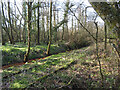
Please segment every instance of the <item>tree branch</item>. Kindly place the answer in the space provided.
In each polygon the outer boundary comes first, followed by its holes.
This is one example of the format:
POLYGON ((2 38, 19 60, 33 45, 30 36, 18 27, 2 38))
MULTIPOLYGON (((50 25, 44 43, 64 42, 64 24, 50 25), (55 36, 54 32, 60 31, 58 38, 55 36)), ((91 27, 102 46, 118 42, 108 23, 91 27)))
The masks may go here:
POLYGON ((95 41, 96 39, 91 33, 80 21, 72 10, 70 8, 70 10, 73 14, 73 16, 77 19, 79 23, 83 28, 83 30, 84 28, 95 41))

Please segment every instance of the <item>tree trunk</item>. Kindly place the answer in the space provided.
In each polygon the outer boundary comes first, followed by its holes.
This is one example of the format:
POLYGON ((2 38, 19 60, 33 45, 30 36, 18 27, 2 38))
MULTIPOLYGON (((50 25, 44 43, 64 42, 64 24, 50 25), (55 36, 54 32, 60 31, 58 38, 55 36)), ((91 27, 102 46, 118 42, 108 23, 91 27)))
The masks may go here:
POLYGON ((98 26, 96 22, 95 21, 96 31, 97 29, 96 34, 96 46, 97 58, 99 65, 99 69, 101 77, 102 81, 103 79, 102 66, 100 61, 98 51, 99 51, 98 44, 98 26))
MULTIPOLYGON (((57 24, 59 22, 59 11, 57 10, 57 24)), ((57 40, 60 40, 58 38, 60 36, 60 34, 58 34, 59 33, 59 28, 57 29, 57 40), (59 36, 58 36, 59 35, 59 36)))
MULTIPOLYGON (((39 10, 39 6, 38 8, 38 12, 37 25, 38 31, 37 35, 38 33, 37 38, 37 42, 38 46, 40 44, 39 40, 40 42, 40 34, 39 21, 39 12, 40 14, 39 10)), ((39 0, 38 3, 39 5, 39 0)))
POLYGON ((73 26, 73 15, 72 18, 72 29, 71 34, 72 36, 74 31, 73 26))
POLYGON ((11 42, 12 40, 11 44, 15 44, 14 43, 13 31, 12 29, 13 29, 11 22, 10 11, 10 2, 8 0, 8 14, 10 27, 11 35, 11 42))
POLYGON ((47 53, 45 54, 50 55, 50 51, 51 41, 51 37, 52 33, 51 35, 52 25, 52 0, 50 0, 50 21, 49 34, 49 41, 47 51, 47 53))
POLYGON ((28 22, 27 20, 28 26, 27 28, 28 32, 28 49, 25 55, 24 56, 24 62, 27 62, 29 57, 30 49, 30 37, 31 25, 31 18, 32 10, 31 12, 32 2, 28 2, 28 22))
POLYGON ((64 25, 63 23, 63 27, 62 30, 63 28, 62 36, 62 40, 64 40, 64 25))
POLYGON ((5 24, 5 27, 3 28, 7 34, 9 39, 10 43, 12 43, 11 37, 9 31, 9 30, 6 23, 6 18, 4 12, 4 8, 3 10, 4 6, 3 8, 3 2, 1 2, 2 6, 2 10, 3 18, 3 24, 5 24))
POLYGON ((75 35, 76 33, 76 18, 75 20, 75 35))
POLYGON ((42 36, 43 34, 42 39, 45 44, 45 27, 44 23, 45 25, 44 13, 44 6, 42 9, 43 12, 42 17, 42 33, 43 31, 42 36))
MULTIPOLYGON (((23 42, 26 43, 26 20, 24 20, 23 33, 23 42)), ((25 14, 27 14, 26 11, 26 5, 24 1, 23 3, 23 14, 25 17, 25 19, 27 15, 25 14)))
MULTIPOLYGON (((47 18, 47 26, 46 24, 47 28, 47 43, 48 45, 49 37, 49 16, 48 14, 46 18, 47 18)), ((48 9, 48 13, 49 15, 49 7, 46 9, 48 9)))
MULTIPOLYGON (((1 28, 2 22, 1 24, 2 19, 1 18, 2 18, 1 13, 1 8, 0 10, 0 46, 2 42, 2 45, 5 45, 5 43, 3 35, 3 29, 1 28)), ((0 57, 0 59, 1 59, 1 58, 0 57)), ((0 76, 0 78, 1 78, 1 77, 0 76)), ((1 85, 0 84, 0 86, 1 86, 1 85)))
MULTIPOLYGON (((56 25, 56 6, 54 4, 54 13, 53 11, 54 15, 54 28, 56 25)), ((55 29, 54 32, 54 40, 56 43, 57 37, 57 29, 55 29)))
POLYGON ((107 27, 106 23, 104 23, 104 27, 105 35, 105 46, 104 48, 106 51, 107 47, 107 27))

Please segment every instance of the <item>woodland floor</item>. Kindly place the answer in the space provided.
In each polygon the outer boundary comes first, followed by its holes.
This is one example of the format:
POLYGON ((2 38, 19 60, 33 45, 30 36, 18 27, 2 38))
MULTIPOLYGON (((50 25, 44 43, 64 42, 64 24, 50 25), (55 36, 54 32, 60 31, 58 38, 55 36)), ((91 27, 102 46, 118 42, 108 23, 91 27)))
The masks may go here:
POLYGON ((67 90, 71 89, 72 90, 76 88, 83 88, 87 89, 96 88, 116 88, 116 82, 115 84, 117 73, 118 75, 117 68, 117 57, 114 51, 114 49, 110 49, 111 46, 109 44, 107 51, 103 51, 102 42, 99 46, 99 56, 102 66, 102 72, 104 76, 104 78, 102 82, 101 77, 99 71, 99 64, 97 60, 96 59, 96 55, 95 44, 92 45, 88 47, 82 48, 77 50, 67 51, 66 52, 53 55, 47 57, 43 59, 39 59, 35 61, 30 62, 23 65, 17 66, 13 66, 3 70, 3 76, 2 74, 3 79, 3 83, 2 87, 5 88, 37 88, 45 90, 54 89, 67 90))

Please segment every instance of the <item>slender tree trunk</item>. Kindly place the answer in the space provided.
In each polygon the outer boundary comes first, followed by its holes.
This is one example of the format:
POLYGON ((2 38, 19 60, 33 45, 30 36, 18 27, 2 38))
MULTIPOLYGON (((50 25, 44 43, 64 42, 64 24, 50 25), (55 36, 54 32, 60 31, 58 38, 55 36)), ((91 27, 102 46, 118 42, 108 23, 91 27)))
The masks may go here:
MULTIPOLYGON (((45 25, 44 13, 45 12, 43 12, 42 19, 42 28, 43 34, 42 35, 44 36, 42 38, 44 39, 42 39, 45 44, 45 27, 44 23, 45 25)), ((42 11, 43 11, 44 11, 44 7, 43 6, 42 11)))
MULTIPOLYGON (((23 42, 26 43, 26 20, 24 20, 23 33, 23 42)), ((23 2, 23 14, 25 17, 25 19, 27 15, 25 14, 27 14, 26 11, 26 4, 27 3, 23 2)))
POLYGON ((101 63, 99 59, 98 48, 99 50, 98 45, 98 26, 96 22, 94 22, 96 27, 96 31, 97 29, 96 34, 96 50, 97 58, 99 65, 99 69, 101 77, 102 81, 103 79, 102 68, 101 63))
MULTIPOLYGON (((67 41, 69 37, 68 26, 68 22, 66 22, 65 25, 65 40, 67 41)), ((68 14, 66 17, 67 21, 68 19, 68 14)))
MULTIPOLYGON (((61 39, 60 38, 59 27, 57 30, 57 40, 61 39)), ((57 24, 59 21, 59 11, 57 9, 57 24)))
MULTIPOLYGON (((49 40, 49 22, 48 18, 49 20, 49 15, 47 15, 46 19, 47 17, 47 26, 46 24, 47 28, 47 41, 50 41, 49 40)), ((49 6, 48 8, 48 14, 49 12, 49 6)), ((47 42, 47 43, 48 43, 49 42, 47 42)))
POLYGON ((25 55, 24 56, 24 62, 27 62, 29 58, 30 48, 30 37, 31 25, 31 18, 32 10, 31 12, 32 2, 28 2, 28 22, 27 20, 28 28, 27 26, 28 34, 28 49, 25 55))
MULTIPOLYGON (((56 25, 56 6, 54 4, 54 12, 53 10, 54 16, 54 28, 56 25)), ((56 43, 57 37, 57 29, 55 29, 54 32, 54 40, 56 43)))
POLYGON ((15 44, 14 43, 13 31, 12 29, 13 29, 11 22, 10 11, 10 2, 8 0, 8 14, 10 27, 11 35, 11 40, 12 40, 11 44, 15 44))
MULTIPOLYGON (((37 41, 38 46, 40 44, 39 40, 40 42, 40 34, 39 21, 39 12, 40 14, 39 10, 39 6, 38 8, 38 12, 37 25, 38 30, 37 41)), ((38 3, 39 5, 39 0, 38 3)))
POLYGON ((75 20, 75 34, 76 32, 76 18, 75 20))
POLYGON ((104 48, 106 51, 107 47, 107 27, 106 23, 104 23, 104 27, 105 35, 105 46, 104 48))
MULTIPOLYGON (((34 32, 36 32, 37 23, 36 22, 36 9, 32 10, 34 11, 34 15, 33 20, 34 18, 33 26, 34 32)), ((37 36, 37 34, 39 33, 34 33, 35 37, 34 38, 35 45, 38 44, 37 39, 38 34, 37 36)))
POLYGON ((47 51, 47 55, 50 55, 50 51, 51 41, 51 37, 52 33, 51 35, 52 25, 52 0, 50 0, 50 21, 49 34, 49 41, 47 51))
POLYGON ((72 36, 74 31, 73 26, 73 15, 72 18, 72 29, 71 34, 72 36))
POLYGON ((85 28, 87 24, 86 25, 87 17, 87 8, 85 11, 85 28))
MULTIPOLYGON (((17 41, 21 42, 21 33, 20 26, 18 27, 19 33, 19 40, 17 41)), ((21 21, 20 20, 20 22, 21 22, 21 21)))
POLYGON ((63 27, 62 30, 63 28, 62 36, 62 40, 64 40, 64 25, 63 23, 63 27))
POLYGON ((0 33, 1 35, 0 39, 1 38, 2 45, 5 45, 5 42, 3 34, 3 30, 1 28, 0 32, 1 31, 0 33))
MULTIPOLYGON (((78 33, 80 30, 80 25, 78 19, 77 21, 78 29, 78 33)), ((79 12, 78 17, 79 21, 80 19, 80 13, 82 12, 79 12)))

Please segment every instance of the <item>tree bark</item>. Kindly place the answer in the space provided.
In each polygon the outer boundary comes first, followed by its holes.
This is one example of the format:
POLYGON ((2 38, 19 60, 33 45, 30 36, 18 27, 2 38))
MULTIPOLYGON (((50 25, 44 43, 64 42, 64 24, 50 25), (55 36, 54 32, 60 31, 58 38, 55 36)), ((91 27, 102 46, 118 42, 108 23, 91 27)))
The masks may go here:
POLYGON ((74 32, 73 25, 73 15, 72 18, 72 29, 71 34, 72 36, 74 32))
MULTIPOLYGON (((39 6, 38 8, 38 12, 37 25, 38 30, 37 41, 38 46, 40 43, 40 34, 39 21, 39 14, 40 16, 39 12, 40 14, 39 10, 39 6)), ((39 0, 38 3, 39 5, 39 0)))
POLYGON ((8 14, 10 27, 11 35, 11 42, 12 40, 11 44, 15 44, 14 43, 13 31, 12 29, 13 29, 11 22, 10 11, 10 2, 8 0, 8 14))
POLYGON ((42 17, 42 36, 43 34, 42 39, 45 44, 45 27, 44 23, 45 25, 44 13, 44 6, 42 9, 43 12, 42 17))
POLYGON ((29 57, 30 49, 30 37, 31 25, 31 16, 32 12, 31 8, 32 6, 32 2, 28 2, 28 22, 27 20, 28 28, 27 26, 28 34, 28 49, 25 55, 24 56, 24 62, 27 62, 29 57))
POLYGON ((105 35, 105 46, 104 48, 106 51, 107 47, 107 27, 106 23, 104 23, 104 27, 105 35))
POLYGON ((62 29, 63 29, 62 36, 62 40, 64 40, 64 23, 62 29))
POLYGON ((50 51, 51 41, 51 37, 52 33, 51 35, 52 27, 52 0, 50 0, 50 21, 49 34, 49 43, 48 44, 47 53, 45 54, 50 55, 50 51))
POLYGON ((97 22, 94 22, 96 27, 96 31, 97 29, 96 34, 96 53, 97 51, 96 55, 97 53, 97 58, 99 65, 99 69, 102 81, 103 79, 102 66, 99 58, 98 49, 99 51, 98 44, 98 27, 97 22))
MULTIPOLYGON (((24 18, 24 22, 23 31, 23 42, 26 43, 26 21, 24 18)), ((23 2, 23 14, 25 17, 26 19, 27 14, 26 16, 26 2, 23 2)))
MULTIPOLYGON (((54 4, 54 12, 53 10, 54 16, 54 28, 56 25, 56 6, 54 4)), ((54 40, 56 43, 57 37, 57 29, 55 29, 54 32, 54 40)))

